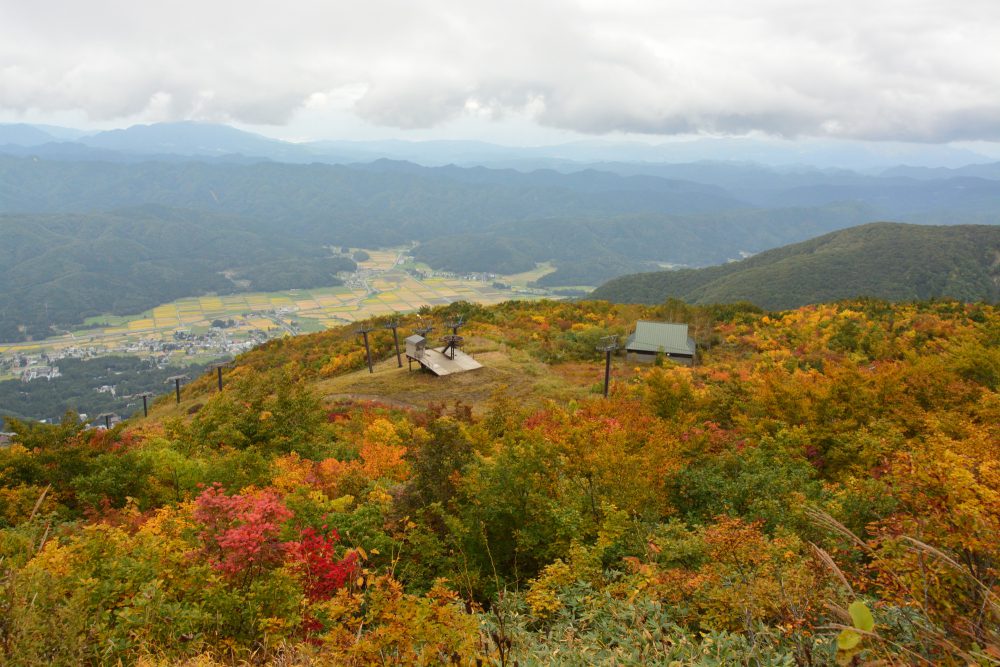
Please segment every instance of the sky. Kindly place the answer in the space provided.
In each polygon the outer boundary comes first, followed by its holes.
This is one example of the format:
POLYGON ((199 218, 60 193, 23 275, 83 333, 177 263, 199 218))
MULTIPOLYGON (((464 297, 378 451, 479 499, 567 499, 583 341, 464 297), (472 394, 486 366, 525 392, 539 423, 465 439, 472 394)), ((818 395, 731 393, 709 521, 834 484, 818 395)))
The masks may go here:
POLYGON ((763 136, 797 140, 821 139, 991 146, 1000 140, 1000 8, 998 0, 580 0, 363 0, 169 0, 0 0, 0 122, 52 123, 94 129, 173 120, 225 122, 284 139, 464 138, 522 145, 553 143, 583 138, 641 138, 653 141, 692 136, 763 136))

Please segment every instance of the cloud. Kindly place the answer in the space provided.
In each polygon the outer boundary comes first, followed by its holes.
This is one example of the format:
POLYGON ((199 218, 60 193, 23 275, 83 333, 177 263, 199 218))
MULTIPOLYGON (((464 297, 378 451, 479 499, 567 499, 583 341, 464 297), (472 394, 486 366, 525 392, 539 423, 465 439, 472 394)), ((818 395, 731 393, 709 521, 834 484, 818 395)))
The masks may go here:
POLYGON ((625 132, 659 135, 764 133, 786 137, 822 137, 933 142, 1000 139, 1000 4, 990 0, 883 0, 875 4, 869 0, 718 0, 709 4, 675 0, 509 0, 502 3, 479 0, 371 0, 364 3, 323 0, 123 2, 119 0, 40 0, 0 5, 0 109, 49 112, 82 110, 93 119, 205 120, 284 125, 302 109, 347 108, 369 123, 406 129, 432 127, 470 116, 489 119, 525 113, 544 126, 594 134, 625 132))

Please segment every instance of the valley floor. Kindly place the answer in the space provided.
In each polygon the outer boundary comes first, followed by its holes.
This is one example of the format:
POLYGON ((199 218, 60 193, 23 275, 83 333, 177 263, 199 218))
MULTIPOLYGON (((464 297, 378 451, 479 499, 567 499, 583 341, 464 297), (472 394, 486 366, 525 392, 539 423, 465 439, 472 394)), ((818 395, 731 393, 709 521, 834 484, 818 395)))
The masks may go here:
POLYGON ((369 259, 359 264, 359 271, 348 278, 344 286, 265 293, 257 292, 184 298, 132 317, 104 316, 88 319, 89 328, 74 330, 45 340, 0 344, 0 380, 22 376, 29 367, 45 365, 64 357, 88 359, 111 355, 126 355, 153 359, 162 366, 204 363, 223 357, 230 357, 272 338, 313 332, 378 316, 409 312, 462 300, 486 305, 513 299, 537 299, 547 295, 546 291, 528 288, 525 283, 553 269, 544 266, 535 271, 516 276, 461 276, 435 273, 425 266, 420 270, 406 270, 401 265, 406 248, 368 250, 369 259), (213 322, 227 323, 226 328, 213 328, 213 322))

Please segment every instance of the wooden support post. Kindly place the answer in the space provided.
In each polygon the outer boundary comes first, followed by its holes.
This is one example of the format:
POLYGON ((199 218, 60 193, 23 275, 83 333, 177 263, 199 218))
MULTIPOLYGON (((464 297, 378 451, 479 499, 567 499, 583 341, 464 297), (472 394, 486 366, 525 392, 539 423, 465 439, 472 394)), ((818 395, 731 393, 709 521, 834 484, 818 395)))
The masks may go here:
POLYGON ((223 369, 230 366, 234 363, 230 361, 231 362, 217 362, 212 364, 210 368, 215 368, 217 372, 217 387, 219 392, 223 392, 223 369))
POLYGON ((397 359, 398 364, 398 368, 402 368, 401 354, 399 345, 398 334, 398 330, 397 326, 392 328, 393 332, 397 359))
POLYGON ((606 336, 601 339, 601 343, 597 348, 598 351, 602 351, 606 353, 605 374, 603 392, 605 398, 609 395, 611 363, 611 357, 613 352, 618 349, 618 340, 617 336, 606 336))
POLYGON ((362 333, 366 352, 366 356, 368 368, 370 373, 373 373, 373 366, 370 349, 367 330, 363 330, 362 333))
POLYGON ((606 352, 606 363, 605 372, 604 389, 603 394, 605 398, 608 396, 609 390, 610 378, 611 360, 612 350, 608 349, 606 352))
POLYGON ((179 404, 181 399, 180 394, 180 384, 181 380, 191 379, 186 375, 178 375, 167 378, 166 382, 173 381, 175 385, 175 389, 176 403, 179 404))

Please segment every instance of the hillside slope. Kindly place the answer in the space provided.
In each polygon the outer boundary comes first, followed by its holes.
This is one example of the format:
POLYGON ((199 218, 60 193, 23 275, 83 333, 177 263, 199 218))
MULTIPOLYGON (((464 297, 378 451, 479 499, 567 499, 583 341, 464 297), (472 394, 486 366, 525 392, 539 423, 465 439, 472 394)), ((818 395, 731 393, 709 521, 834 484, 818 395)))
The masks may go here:
POLYGON ((620 277, 602 285, 591 296, 624 303, 657 303, 672 297, 695 303, 720 303, 748 301, 772 310, 860 296, 870 296, 895 301, 949 297, 970 301, 996 301, 1000 296, 1000 226, 925 226, 896 223, 873 223, 828 234, 803 242, 768 251, 742 261, 701 269, 653 272, 620 277))
POLYGON ((149 205, 104 213, 0 215, 0 329, 0 341, 51 335, 50 324, 68 326, 100 313, 136 313, 173 299, 212 291, 223 293, 244 289, 220 273, 225 270, 260 291, 339 284, 335 272, 355 270, 355 263, 345 257, 333 257, 324 248, 281 233, 281 229, 238 216, 149 205))
MULTIPOLYGON (((370 342, 379 364, 369 374, 354 325, 271 342, 236 358, 220 391, 211 372, 155 402, 150 414, 108 429, 89 429, 72 416, 55 425, 9 422, 10 442, 0 449, 0 664, 289 665, 682 665, 985 664, 1000 652, 1000 611, 994 603, 1000 548, 1000 450, 1000 307, 947 301, 895 304, 868 300, 804 307, 776 317, 745 306, 619 305, 602 302, 509 302, 486 308, 458 302, 420 314, 441 333, 447 322, 464 315, 466 347, 485 367, 467 374, 434 378, 395 364, 390 331, 376 328, 370 342), (697 366, 644 366, 613 358, 610 396, 600 394, 604 363, 595 342, 627 332, 638 318, 689 322, 702 351, 697 366)), ((419 326, 415 314, 400 321, 405 334, 419 326)))
POLYGON ((700 266, 726 261, 741 252, 756 252, 871 220, 875 213, 868 207, 845 204, 814 208, 798 208, 762 210, 746 209, 685 216, 633 215, 598 218, 553 218, 508 222, 472 232, 439 237, 421 244, 415 251, 416 258, 433 266, 459 272, 483 270, 501 273, 516 273, 529 270, 538 262, 553 261, 558 271, 545 277, 540 283, 547 286, 596 284, 621 275, 658 267, 658 262, 700 266))

